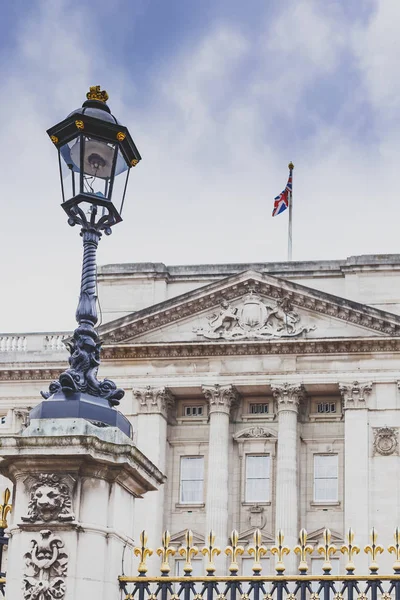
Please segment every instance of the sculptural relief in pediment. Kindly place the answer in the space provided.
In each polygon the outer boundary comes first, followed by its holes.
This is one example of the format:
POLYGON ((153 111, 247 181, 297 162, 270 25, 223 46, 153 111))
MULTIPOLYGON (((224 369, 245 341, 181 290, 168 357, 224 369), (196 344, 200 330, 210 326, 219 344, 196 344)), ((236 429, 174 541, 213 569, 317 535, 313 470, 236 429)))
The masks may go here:
POLYGON ((207 323, 204 327, 194 328, 194 333, 206 339, 238 340, 245 339, 261 339, 291 337, 295 337, 316 329, 316 325, 311 325, 303 322, 299 313, 295 310, 287 297, 279 298, 271 302, 265 300, 251 290, 244 298, 240 304, 236 306, 231 305, 227 301, 223 301, 219 310, 207 318, 207 323))

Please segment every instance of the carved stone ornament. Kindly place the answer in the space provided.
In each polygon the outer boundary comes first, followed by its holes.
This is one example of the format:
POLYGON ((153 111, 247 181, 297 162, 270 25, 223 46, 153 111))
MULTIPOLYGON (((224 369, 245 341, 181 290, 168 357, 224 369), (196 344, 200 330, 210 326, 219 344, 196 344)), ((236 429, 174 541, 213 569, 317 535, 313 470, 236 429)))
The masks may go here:
POLYGON ((305 397, 305 390, 303 384, 293 384, 286 383, 282 384, 275 384, 271 385, 272 394, 277 403, 278 411, 287 409, 292 410, 297 410, 301 400, 305 397))
POLYGON ((238 440, 252 438, 268 438, 272 437, 271 432, 260 426, 254 426, 239 432, 235 435, 235 439, 238 440))
POLYGON ((293 337, 315 330, 316 326, 305 326, 300 323, 300 315, 294 311, 288 297, 278 298, 272 307, 266 304, 251 290, 238 307, 234 307, 225 300, 221 303, 220 311, 211 315, 208 319, 208 327, 194 329, 194 333, 207 339, 219 339, 230 340, 293 337))
POLYGON ((398 442, 398 429, 385 426, 381 428, 373 428, 374 438, 373 446, 374 450, 374 455, 378 454, 386 456, 388 455, 397 454, 399 449, 398 442))
POLYGON ((202 385, 202 391, 206 399, 209 403, 209 413, 218 412, 224 412, 229 414, 231 409, 238 405, 239 399, 239 395, 236 389, 233 385, 221 385, 218 384, 214 385, 202 385))
POLYGON ((360 382, 356 381, 351 384, 345 384, 339 383, 339 389, 343 399, 344 405, 344 409, 349 409, 353 408, 358 409, 367 408, 367 399, 372 390, 372 382, 358 383, 360 382))
POLYGON ((53 521, 59 521, 64 522, 74 520, 75 517, 72 511, 71 492, 71 478, 67 477, 63 478, 55 474, 40 474, 37 476, 28 478, 26 484, 29 489, 30 497, 28 507, 28 515, 21 517, 24 522, 34 523, 38 521, 48 522, 53 521))
POLYGON ((175 404, 174 397, 168 388, 164 387, 156 388, 149 385, 143 388, 135 388, 132 393, 138 402, 138 412, 143 413, 160 413, 167 417, 170 412, 174 409, 175 404))
POLYGON ((67 571, 68 555, 63 551, 64 545, 61 538, 57 537, 49 530, 43 530, 39 532, 40 540, 31 540, 31 550, 24 555, 26 565, 23 580, 23 596, 24 600, 61 600, 65 597, 66 589, 66 584, 65 579, 67 571))

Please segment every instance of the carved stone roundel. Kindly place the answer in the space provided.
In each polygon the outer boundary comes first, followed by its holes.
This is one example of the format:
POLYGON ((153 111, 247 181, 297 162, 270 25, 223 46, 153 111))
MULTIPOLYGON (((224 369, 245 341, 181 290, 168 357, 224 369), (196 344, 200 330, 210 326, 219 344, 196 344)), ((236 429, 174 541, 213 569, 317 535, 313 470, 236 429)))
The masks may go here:
POLYGON ((374 442, 374 449, 376 453, 383 455, 390 455, 398 452, 398 433, 397 429, 392 428, 388 427, 384 427, 375 429, 374 433, 375 437, 374 442))

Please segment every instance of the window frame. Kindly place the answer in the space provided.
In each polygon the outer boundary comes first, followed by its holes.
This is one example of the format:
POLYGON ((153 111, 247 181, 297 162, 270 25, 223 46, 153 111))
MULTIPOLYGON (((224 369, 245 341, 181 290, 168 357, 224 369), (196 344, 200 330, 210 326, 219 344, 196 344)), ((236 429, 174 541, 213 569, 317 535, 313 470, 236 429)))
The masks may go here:
POLYGON ((331 453, 315 452, 313 455, 313 504, 337 504, 339 501, 339 452, 331 453), (317 460, 321 457, 331 458, 335 456, 336 458, 336 477, 316 477, 316 464, 317 460), (316 480, 336 480, 336 497, 327 499, 318 499, 316 496, 316 480))
POLYGON ((245 453, 244 485, 244 504, 269 504, 271 501, 271 453, 250 452, 245 453), (268 477, 248 477, 248 459, 253 457, 261 457, 267 459, 268 471, 268 477), (257 500, 249 499, 248 494, 248 480, 255 481, 267 481, 267 490, 266 499, 261 500, 257 500))
POLYGON ((204 455, 180 455, 179 474, 179 504, 187 506, 193 505, 197 505, 199 506, 204 505, 204 479, 205 463, 205 459, 204 455), (183 467, 183 461, 188 459, 191 460, 202 460, 202 479, 186 479, 184 480, 182 476, 183 472, 182 465, 183 467), (201 490, 201 499, 197 500, 193 500, 187 501, 183 500, 182 495, 183 488, 182 483, 185 481, 202 481, 201 490))

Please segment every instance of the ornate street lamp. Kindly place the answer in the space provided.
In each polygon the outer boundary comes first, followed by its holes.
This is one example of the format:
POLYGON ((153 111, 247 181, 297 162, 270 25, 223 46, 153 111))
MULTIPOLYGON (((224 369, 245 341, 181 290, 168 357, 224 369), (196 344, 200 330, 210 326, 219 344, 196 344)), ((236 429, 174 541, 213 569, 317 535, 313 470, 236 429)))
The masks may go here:
POLYGON ((118 122, 107 105, 108 95, 97 86, 91 87, 83 106, 73 112, 65 119, 51 128, 47 132, 58 151, 62 194, 62 206, 68 216, 68 222, 71 226, 80 225, 84 249, 80 295, 76 315, 78 326, 67 345, 71 355, 69 359, 70 368, 63 372, 58 379, 50 384, 48 392, 41 392, 45 400, 31 411, 30 418, 83 418, 102 426, 116 426, 131 436, 131 424, 116 408, 125 392, 109 379, 98 381, 97 374, 100 362, 101 343, 95 328, 98 319, 96 303, 96 252, 102 233, 110 236, 112 226, 120 221, 131 167, 135 166, 142 159, 127 128, 118 122))

